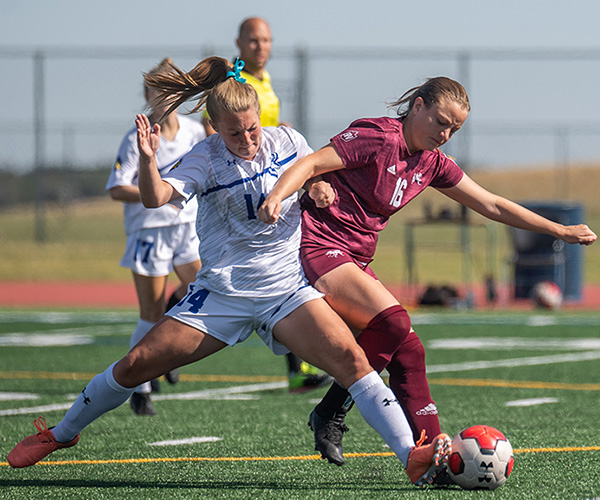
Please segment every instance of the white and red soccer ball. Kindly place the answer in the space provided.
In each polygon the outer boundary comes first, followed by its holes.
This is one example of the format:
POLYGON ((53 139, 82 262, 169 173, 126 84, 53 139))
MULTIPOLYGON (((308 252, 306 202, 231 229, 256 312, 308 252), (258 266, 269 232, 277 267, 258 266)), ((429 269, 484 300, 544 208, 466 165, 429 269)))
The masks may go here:
POLYGON ((510 443, 503 433, 493 427, 485 425, 475 425, 464 430, 457 434, 452 441, 452 453, 447 464, 449 475, 460 486, 465 489, 483 489, 492 490, 504 484, 511 473, 514 465, 513 449, 510 443))
POLYGON ((532 292, 532 297, 534 302, 537 306, 552 310, 557 310, 562 306, 563 295, 561 289, 556 283, 549 281, 541 281, 534 286, 532 292))

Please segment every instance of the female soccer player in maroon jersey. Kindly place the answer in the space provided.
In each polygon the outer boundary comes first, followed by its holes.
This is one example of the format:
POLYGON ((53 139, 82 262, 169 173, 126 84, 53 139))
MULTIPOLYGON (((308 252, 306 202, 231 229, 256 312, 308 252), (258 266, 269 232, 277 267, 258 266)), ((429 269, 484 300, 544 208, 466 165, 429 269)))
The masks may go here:
MULTIPOLYGON (((301 257, 307 278, 318 290, 326 294, 326 300, 359 335, 358 340, 373 367, 379 371, 388 368, 390 386, 404 409, 416 439, 423 430, 430 438, 440 433, 437 408, 431 396, 426 376, 424 347, 412 328, 409 316, 393 295, 379 282, 369 266, 374 256, 379 232, 386 226, 388 219, 428 186, 432 186, 450 198, 493 220, 520 228, 548 234, 568 242, 588 245, 596 241, 596 235, 585 225, 564 226, 546 219, 513 202, 489 192, 470 179, 453 160, 439 150, 462 126, 470 111, 470 104, 465 90, 460 83, 445 77, 436 77, 407 92, 390 106, 397 108, 399 118, 386 117, 356 120, 349 128, 332 138, 329 145, 299 161, 282 176, 258 213, 264 222, 272 223, 277 220, 281 201, 298 190, 307 179, 320 175, 335 188, 337 199, 328 208, 318 209, 307 202, 303 203, 303 230, 301 257)), ((344 389, 335 383, 311 414, 309 424, 315 433, 316 449, 331 462, 342 465, 344 461, 341 439, 345 430, 344 417, 352 402, 344 389)))

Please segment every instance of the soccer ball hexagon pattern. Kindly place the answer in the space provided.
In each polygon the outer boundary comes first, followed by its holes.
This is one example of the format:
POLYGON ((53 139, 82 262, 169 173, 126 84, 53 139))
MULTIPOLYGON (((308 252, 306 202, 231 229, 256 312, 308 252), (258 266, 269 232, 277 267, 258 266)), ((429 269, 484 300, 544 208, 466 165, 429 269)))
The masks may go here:
POLYGON ((493 490, 505 483, 512 471, 514 463, 513 450, 511 444, 502 432, 490 426, 482 425, 475 425, 464 430, 455 436, 452 442, 452 453, 448 462, 448 470, 452 479, 464 489, 482 489, 493 490))

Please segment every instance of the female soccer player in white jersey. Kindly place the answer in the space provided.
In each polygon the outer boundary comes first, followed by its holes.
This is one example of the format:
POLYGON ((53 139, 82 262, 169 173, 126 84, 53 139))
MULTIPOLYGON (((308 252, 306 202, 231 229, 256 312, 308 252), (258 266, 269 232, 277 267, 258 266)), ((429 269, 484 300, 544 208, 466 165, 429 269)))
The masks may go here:
MULTIPOLYGON (((200 360, 226 347, 244 341, 254 330, 275 353, 282 354, 290 350, 333 376, 348 389, 365 420, 378 432, 402 462, 412 483, 420 485, 430 481, 440 465, 447 459, 452 444, 448 435, 440 434, 428 446, 416 445, 409 425, 392 392, 368 363, 364 353, 343 321, 307 282, 300 263, 300 209, 296 192, 282 203, 279 221, 271 226, 257 218, 258 208, 279 177, 299 158, 311 152, 304 138, 297 132, 284 126, 260 128, 260 108, 256 91, 238 75, 244 62, 238 61, 234 67, 225 59, 210 56, 187 73, 171 65, 166 72, 146 76, 146 85, 163 90, 158 96, 158 104, 165 104, 167 114, 189 99, 198 99, 197 111, 205 104, 217 133, 197 145, 164 178, 160 175, 155 154, 160 143, 160 124, 152 126, 146 116, 138 115, 136 121, 140 154, 139 186, 143 204, 148 207, 159 207, 169 203, 183 205, 195 195, 199 205, 197 228, 203 265, 187 295, 175 306, 120 360, 92 379, 57 426, 48 430, 42 416, 35 422, 40 432, 24 439, 9 453, 8 460, 12 467, 29 467, 56 450, 77 445, 81 431, 95 419, 124 402, 136 386, 174 368, 200 360)), ((323 206, 331 201, 320 182, 307 186, 309 196, 323 206)))
MULTIPOLYGON (((139 153, 137 142, 137 130, 134 126, 122 140, 115 163, 107 183, 106 188, 113 199, 123 202, 125 232, 127 237, 125 250, 120 265, 131 269, 139 303, 139 319, 130 339, 130 347, 134 346, 165 313, 165 293, 169 274, 174 270, 181 283, 166 308, 172 306, 185 295, 188 286, 195 278, 200 266, 197 236, 195 230, 197 203, 193 199, 182 209, 169 204, 156 209, 148 209, 141 203, 138 185, 139 153)), ((174 110, 162 121, 160 146, 155 154, 160 175, 165 175, 175 163, 195 145, 206 137, 204 126, 198 121, 179 114, 174 110)), ((133 411, 140 415, 155 415, 156 411, 150 399, 151 383, 147 381, 135 390, 130 400, 133 411)), ((148 117, 153 124, 164 113, 164 109, 156 108, 148 117)), ((150 103, 157 91, 144 85, 145 100, 150 103)), ((166 58, 148 73, 153 74, 161 71, 171 60, 166 58)), ((179 373, 175 370, 166 374, 169 383, 177 383, 179 373)))
MULTIPOLYGON (((377 278, 369 266, 374 256, 379 232, 386 226, 388 219, 429 186, 486 217, 509 225, 552 235, 569 243, 592 244, 597 235, 584 224, 566 226, 550 221, 506 199, 489 192, 470 179, 453 160, 439 150, 464 123, 470 110, 467 93, 460 83, 445 77, 436 77, 409 91, 391 106, 398 108, 399 116, 357 120, 333 138, 328 146, 298 162, 284 174, 261 208, 259 215, 264 222, 276 222, 281 202, 308 179, 320 174, 336 191, 336 201, 326 208, 317 208, 302 200, 303 209, 301 259, 308 279, 319 290, 334 309, 359 334, 358 341, 376 371, 387 369, 390 375, 389 383, 404 410, 416 437, 423 431, 432 439, 440 430, 437 408, 431 397, 426 375, 424 347, 411 327, 407 312, 377 278)), ((347 391, 335 383, 309 417, 315 436, 315 446, 330 462, 343 465, 342 435, 346 430, 344 417, 350 405, 347 391)))

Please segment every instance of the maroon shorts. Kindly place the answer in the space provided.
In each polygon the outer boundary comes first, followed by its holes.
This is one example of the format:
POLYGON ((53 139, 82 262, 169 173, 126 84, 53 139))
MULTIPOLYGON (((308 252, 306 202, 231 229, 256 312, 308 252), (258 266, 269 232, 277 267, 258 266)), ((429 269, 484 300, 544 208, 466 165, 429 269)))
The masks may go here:
POLYGON ((300 251, 301 262, 306 276, 310 283, 314 285, 319 278, 341 265, 347 263, 352 263, 358 266, 362 270, 378 281, 378 278, 369 266, 369 263, 361 262, 345 251, 332 247, 313 247, 301 246, 300 251))

